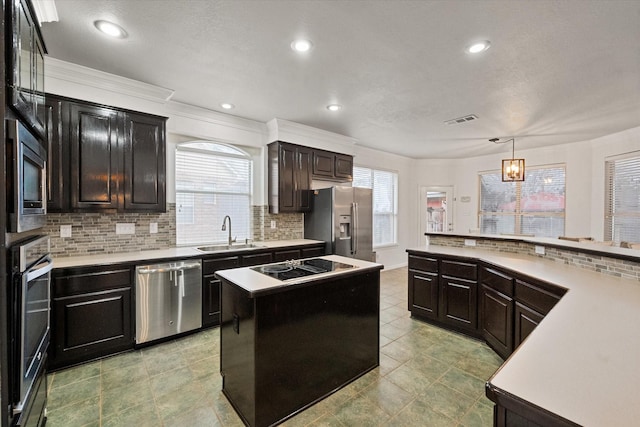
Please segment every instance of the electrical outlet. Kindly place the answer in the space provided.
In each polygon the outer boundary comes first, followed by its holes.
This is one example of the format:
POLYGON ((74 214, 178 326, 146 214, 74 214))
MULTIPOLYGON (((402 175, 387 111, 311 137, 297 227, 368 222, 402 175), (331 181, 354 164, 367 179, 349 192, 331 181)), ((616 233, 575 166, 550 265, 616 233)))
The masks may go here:
POLYGON ((126 234, 135 234, 135 223, 116 223, 116 233, 117 235, 126 234))
POLYGON ((276 222, 275 220, 271 220, 270 224, 270 228, 272 229, 276 229, 276 222))
POLYGON ((545 247, 543 246, 535 245, 535 253, 541 255, 545 255, 545 247))
POLYGON ((154 234, 158 233, 158 223, 156 222, 151 222, 149 226, 149 230, 150 234, 154 234))
POLYGON ((72 226, 70 225, 61 225, 60 228, 60 237, 63 238, 68 238, 72 237, 72 226))
POLYGON ((475 247, 476 245, 476 240, 474 239, 465 239, 464 241, 464 245, 466 246, 475 247))

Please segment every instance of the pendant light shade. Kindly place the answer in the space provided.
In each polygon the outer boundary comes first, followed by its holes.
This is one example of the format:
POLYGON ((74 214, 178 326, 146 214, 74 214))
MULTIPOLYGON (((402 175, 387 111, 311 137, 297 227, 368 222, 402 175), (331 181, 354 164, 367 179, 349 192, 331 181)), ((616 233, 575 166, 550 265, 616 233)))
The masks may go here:
POLYGON ((515 159, 514 152, 515 138, 512 138, 512 155, 511 159, 502 159, 502 182, 508 182, 525 181, 525 159, 515 159))

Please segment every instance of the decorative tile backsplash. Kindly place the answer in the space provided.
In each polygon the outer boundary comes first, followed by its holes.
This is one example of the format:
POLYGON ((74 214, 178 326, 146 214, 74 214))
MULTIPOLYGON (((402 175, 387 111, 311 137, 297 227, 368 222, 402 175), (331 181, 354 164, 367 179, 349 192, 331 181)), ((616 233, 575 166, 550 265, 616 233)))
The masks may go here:
MULTIPOLYGON (((575 250, 545 246, 545 255, 535 254, 535 244, 531 243, 483 239, 479 237, 474 237, 477 248, 505 252, 524 254, 570 265, 614 276, 640 280, 640 262, 625 260, 599 255, 580 252, 575 250)), ((459 247, 464 247, 464 238, 460 237, 431 235, 429 238, 430 244, 442 246, 459 247)))
MULTIPOLYGON (((44 232, 51 236, 51 252, 54 257, 116 253, 169 248, 176 245, 176 205, 172 203, 167 205, 167 213, 125 213, 113 214, 91 213, 48 213, 44 232), (116 234, 116 223, 135 224, 135 234, 116 234), (72 237, 60 237, 60 225, 72 225, 72 237), (158 233, 150 233, 150 223, 157 223, 158 233)), ((253 237, 255 241, 286 240, 303 238, 303 214, 284 214, 272 215, 268 213, 268 206, 253 206, 253 237), (271 220, 276 221, 276 229, 271 228, 271 220)))

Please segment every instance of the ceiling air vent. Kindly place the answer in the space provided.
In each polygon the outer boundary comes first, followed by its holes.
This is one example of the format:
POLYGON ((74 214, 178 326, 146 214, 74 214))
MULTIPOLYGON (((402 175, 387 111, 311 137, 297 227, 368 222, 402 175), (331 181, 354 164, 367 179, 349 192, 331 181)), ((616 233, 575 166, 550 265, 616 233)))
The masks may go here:
POLYGON ((450 120, 445 121, 444 123, 448 125, 452 125, 464 123, 471 121, 477 120, 479 116, 472 114, 470 115, 469 115, 450 120))

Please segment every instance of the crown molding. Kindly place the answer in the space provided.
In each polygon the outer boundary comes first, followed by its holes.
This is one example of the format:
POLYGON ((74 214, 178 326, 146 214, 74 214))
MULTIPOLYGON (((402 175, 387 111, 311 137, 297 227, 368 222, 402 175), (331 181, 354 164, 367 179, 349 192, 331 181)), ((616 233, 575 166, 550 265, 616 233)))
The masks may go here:
POLYGON ((278 140, 312 146, 316 148, 326 148, 327 145, 335 147, 342 147, 348 151, 353 150, 358 141, 357 139, 332 132, 301 124, 281 119, 275 118, 267 122, 268 135, 269 143, 278 140))
POLYGON ((264 123, 207 109, 189 104, 173 101, 167 102, 167 109, 171 116, 177 116, 217 125, 228 127, 253 133, 263 136, 266 134, 267 128, 264 123))
POLYGON ((45 59, 45 70, 47 77, 100 89, 124 95, 140 98, 151 101, 164 103, 170 100, 176 91, 119 76, 46 56, 45 59))

